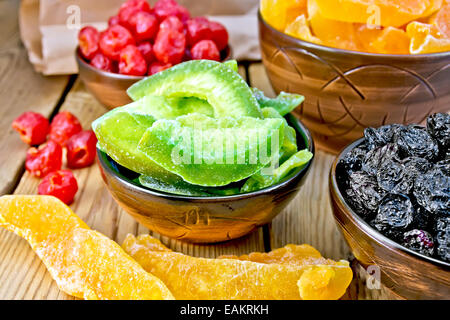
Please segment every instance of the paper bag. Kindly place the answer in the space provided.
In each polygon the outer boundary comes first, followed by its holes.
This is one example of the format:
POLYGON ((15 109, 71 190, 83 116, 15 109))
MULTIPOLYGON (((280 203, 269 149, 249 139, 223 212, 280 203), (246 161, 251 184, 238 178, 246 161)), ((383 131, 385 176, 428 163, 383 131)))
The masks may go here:
MULTIPOLYGON (((85 25, 93 25, 101 30, 106 28, 108 18, 116 14, 123 0, 22 0, 19 15, 21 38, 28 52, 29 59, 37 71, 46 75, 69 74, 78 72, 74 55, 77 44, 77 36, 79 29, 85 25)), ((226 26, 230 35, 230 44, 233 50, 233 58, 240 60, 259 60, 260 56, 257 32, 257 20, 256 15, 259 0, 179 0, 178 2, 188 8, 193 16, 212 16, 213 19, 222 23, 226 26)), ((153 5, 157 0, 148 1, 153 5)))

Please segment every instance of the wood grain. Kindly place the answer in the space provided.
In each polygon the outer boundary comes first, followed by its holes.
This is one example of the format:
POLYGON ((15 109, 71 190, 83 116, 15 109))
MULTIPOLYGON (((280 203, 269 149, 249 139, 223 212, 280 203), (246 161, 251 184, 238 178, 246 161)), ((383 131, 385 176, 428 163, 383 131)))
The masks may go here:
POLYGON ((56 106, 69 80, 69 76, 44 77, 36 73, 28 61, 26 51, 20 42, 17 18, 17 12, 20 1, 16 0, 0 1, 0 90, 1 103, 0 116, 0 157, 0 195, 11 192, 21 174, 28 146, 21 141, 18 134, 11 127, 12 121, 22 113, 30 110, 42 113, 45 116, 49 116, 56 106))

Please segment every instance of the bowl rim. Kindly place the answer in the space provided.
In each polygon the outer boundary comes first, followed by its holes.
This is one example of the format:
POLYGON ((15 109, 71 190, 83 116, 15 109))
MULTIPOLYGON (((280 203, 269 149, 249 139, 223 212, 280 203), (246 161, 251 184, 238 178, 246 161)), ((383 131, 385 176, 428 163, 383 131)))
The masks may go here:
MULTIPOLYGON (((450 263, 431 257, 422 254, 408 248, 388 238, 372 227, 355 212, 345 200, 341 192, 337 183, 336 171, 338 162, 349 152, 362 143, 366 139, 363 137, 353 142, 348 145, 338 154, 333 163, 330 170, 330 188, 332 188, 332 192, 337 196, 337 199, 345 209, 344 213, 352 219, 357 227, 369 237, 384 246, 393 249, 393 251, 399 251, 415 258, 419 258, 435 265, 449 269, 450 267, 450 263)), ((333 209, 333 213, 336 219, 336 217, 333 209)))
POLYGON ((258 20, 267 28, 281 37, 285 37, 289 39, 300 46, 327 52, 327 53, 340 54, 365 57, 376 58, 383 60, 416 60, 438 58, 450 58, 450 51, 437 52, 433 53, 419 54, 394 54, 372 53, 353 50, 342 49, 313 43, 296 38, 280 31, 271 26, 262 16, 260 8, 258 10, 258 20))
POLYGON ((284 117, 290 116, 289 117, 290 122, 295 121, 296 131, 303 131, 302 137, 304 142, 308 144, 307 148, 313 155, 310 161, 299 171, 291 176, 276 184, 263 189, 258 190, 247 193, 224 196, 207 196, 209 197, 180 195, 167 193, 143 187, 131 182, 123 177, 114 170, 106 162, 103 155, 108 155, 97 147, 97 156, 99 164, 103 170, 107 171, 109 175, 120 181, 120 183, 124 184, 129 188, 137 190, 142 193, 148 194, 170 200, 181 200, 189 202, 212 202, 231 201, 239 199, 246 199, 265 194, 271 193, 288 185, 299 177, 306 174, 309 170, 315 157, 315 145, 311 133, 298 118, 291 113, 290 113, 284 117))
MULTIPOLYGON (((138 81, 150 76, 148 75, 140 76, 126 75, 107 71, 96 68, 91 65, 85 61, 80 52, 79 45, 76 45, 75 56, 78 65, 82 65, 86 68, 93 72, 97 73, 105 77, 112 78, 120 80, 133 80, 138 81)), ((232 59, 232 49, 229 43, 224 50, 227 50, 227 54, 225 58, 220 62, 223 62, 232 59)))

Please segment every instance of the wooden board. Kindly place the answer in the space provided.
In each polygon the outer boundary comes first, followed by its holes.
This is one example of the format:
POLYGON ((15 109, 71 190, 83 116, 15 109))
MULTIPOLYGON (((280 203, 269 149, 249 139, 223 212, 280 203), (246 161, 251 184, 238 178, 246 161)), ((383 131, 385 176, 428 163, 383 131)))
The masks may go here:
POLYGON ((30 110, 38 112, 49 117, 57 105, 68 83, 69 76, 44 77, 36 73, 28 61, 26 51, 20 42, 17 16, 17 12, 20 1, 15 0, 0 1, 0 20, 1 24, 0 31, 0 95, 1 99, 0 120, 0 161, 0 195, 11 192, 22 172, 27 146, 21 142, 19 136, 11 127, 12 121, 22 113, 30 110))

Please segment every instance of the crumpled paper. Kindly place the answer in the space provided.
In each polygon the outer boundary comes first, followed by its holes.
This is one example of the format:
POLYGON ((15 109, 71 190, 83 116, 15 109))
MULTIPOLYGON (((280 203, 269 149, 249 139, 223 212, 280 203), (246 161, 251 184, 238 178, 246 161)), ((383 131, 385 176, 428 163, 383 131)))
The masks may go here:
MULTIPOLYGON (((46 75, 71 74, 78 72, 74 54, 77 43, 77 36, 79 29, 85 25, 93 25, 101 30, 106 28, 108 17, 117 14, 120 5, 126 0, 22 0, 19 15, 21 38, 28 52, 29 59, 36 71, 40 72, 46 75)), ((211 16, 211 18, 224 24, 228 29, 234 58, 238 60, 260 60, 260 55, 257 31, 257 18, 258 0, 179 0, 178 2, 188 8, 193 16, 211 16)), ((148 1, 153 5, 157 0, 148 1)))

